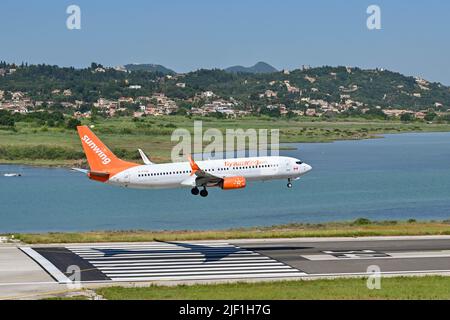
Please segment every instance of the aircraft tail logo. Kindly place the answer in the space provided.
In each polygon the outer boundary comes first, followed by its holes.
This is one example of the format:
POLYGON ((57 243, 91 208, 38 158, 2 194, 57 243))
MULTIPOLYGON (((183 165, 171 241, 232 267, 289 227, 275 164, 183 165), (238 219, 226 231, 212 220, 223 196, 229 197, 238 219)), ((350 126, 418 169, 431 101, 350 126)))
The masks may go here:
POLYGON ((136 164, 124 161, 116 157, 112 151, 110 151, 106 145, 102 143, 100 139, 86 126, 79 126, 77 128, 79 136, 81 140, 83 149, 86 155, 91 171, 96 172, 103 172, 111 174, 116 173, 134 166, 138 166, 136 164))
POLYGON ((93 141, 86 135, 83 136, 82 140, 85 144, 86 143, 89 148, 99 157, 102 162, 102 164, 107 165, 110 163, 111 163, 111 159, 96 145, 94 141, 93 141))

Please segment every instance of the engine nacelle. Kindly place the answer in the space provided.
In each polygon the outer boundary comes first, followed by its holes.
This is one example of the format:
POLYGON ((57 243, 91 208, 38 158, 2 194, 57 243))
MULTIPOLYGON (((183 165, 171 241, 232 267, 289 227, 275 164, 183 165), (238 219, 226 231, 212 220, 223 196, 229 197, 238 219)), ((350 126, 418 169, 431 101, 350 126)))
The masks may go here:
POLYGON ((224 178, 220 186, 223 190, 241 189, 246 187, 246 179, 243 177, 231 177, 227 178, 224 178))

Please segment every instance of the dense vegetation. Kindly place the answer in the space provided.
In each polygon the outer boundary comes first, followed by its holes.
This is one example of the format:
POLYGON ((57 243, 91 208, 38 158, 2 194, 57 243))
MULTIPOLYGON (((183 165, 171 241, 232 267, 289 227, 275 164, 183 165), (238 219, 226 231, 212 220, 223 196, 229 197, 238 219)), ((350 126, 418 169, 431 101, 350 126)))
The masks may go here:
POLYGON ((450 107, 450 88, 438 83, 419 84, 415 78, 404 76, 398 73, 378 69, 372 70, 363 70, 358 68, 334 67, 327 66, 305 70, 296 70, 287 74, 280 72, 259 74, 241 73, 230 73, 223 70, 200 70, 171 78, 164 77, 164 73, 143 71, 123 72, 108 68, 100 72, 95 71, 102 65, 93 63, 89 68, 79 69, 45 65, 30 65, 12 66, 2 62, 0 67, 5 69, 15 67, 17 72, 0 78, 0 89, 6 91, 20 91, 27 92, 31 98, 37 101, 73 101, 78 100, 91 103, 102 97, 110 99, 116 99, 122 96, 134 97, 151 95, 156 92, 162 92, 171 98, 180 99, 187 99, 205 91, 211 91, 226 99, 236 98, 245 106, 261 107, 271 103, 283 103, 290 109, 304 108, 304 104, 300 100, 301 96, 313 99, 322 99, 329 102, 342 102, 342 95, 372 107, 376 106, 419 110, 431 108, 438 102, 445 110, 450 107), (69 89, 73 92, 70 97, 52 94, 55 89, 69 89), (262 99, 259 95, 270 89, 278 93, 277 97, 262 99), (290 85, 297 87, 302 92, 295 93, 289 92, 284 81, 289 81, 290 85), (140 85, 142 89, 129 89, 130 85, 140 85), (176 85, 181 82, 185 83, 185 88, 176 85))
POLYGON ((19 146, 0 146, 0 159, 11 160, 25 159, 34 160, 40 159, 55 160, 72 160, 81 159, 84 155, 83 153, 72 149, 73 148, 66 148, 58 146, 50 146, 46 145, 30 146, 26 148, 19 146))
POLYGON ((165 75, 174 75, 175 73, 174 71, 165 67, 161 65, 153 64, 129 64, 124 66, 127 71, 140 71, 157 72, 161 73, 165 75))
POLYGON ((108 300, 317 300, 321 299, 328 300, 351 300, 360 299, 365 300, 384 299, 388 300, 435 299, 449 300, 450 296, 449 286, 450 278, 441 276, 428 276, 424 277, 383 277, 381 281, 381 290, 368 290, 366 278, 355 278, 323 279, 311 281, 306 280, 247 283, 243 282, 235 283, 164 286, 118 287, 106 287, 97 289, 96 292, 108 300))
POLYGON ((76 130, 77 125, 78 126, 82 124, 78 119, 65 117, 64 114, 58 111, 52 112, 45 111, 41 112, 36 112, 24 114, 18 113, 14 113, 10 111, 4 110, 0 110, 0 129, 10 129, 15 130, 15 123, 22 122, 32 124, 36 126, 52 128, 66 128, 72 130, 76 130))
MULTIPOLYGON (((3 77, 0 77, 0 90, 9 91, 16 91, 27 92, 29 97, 36 101, 46 101, 51 100, 57 102, 63 101, 74 102, 77 100, 91 103, 96 101, 101 97, 116 99, 124 95, 134 97, 153 91, 158 90, 154 80, 163 74, 140 71, 129 73, 109 69, 105 72, 95 72, 95 70, 101 66, 93 63, 91 67, 85 69, 65 68, 61 68, 57 66, 44 65, 16 66, 17 70, 14 74, 3 77), (56 95, 51 93, 55 90, 64 90, 69 88, 73 93, 69 97, 62 94, 56 95), (145 84, 142 90, 135 90, 129 89, 129 84, 141 84, 145 84)), ((3 63, 3 68, 12 67, 3 63)), ((2 68, 2 63, 0 63, 0 68, 2 68)))

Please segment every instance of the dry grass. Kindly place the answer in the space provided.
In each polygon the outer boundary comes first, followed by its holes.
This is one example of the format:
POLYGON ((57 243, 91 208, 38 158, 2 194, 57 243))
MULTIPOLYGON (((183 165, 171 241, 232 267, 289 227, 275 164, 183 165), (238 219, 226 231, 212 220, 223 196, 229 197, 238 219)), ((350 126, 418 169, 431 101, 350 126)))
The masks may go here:
POLYGON ((331 223, 321 224, 294 224, 257 228, 250 228, 210 231, 101 231, 78 233, 54 233, 32 234, 15 234, 15 238, 31 244, 66 243, 111 242, 130 242, 165 241, 217 240, 236 239, 286 238, 319 237, 353 237, 376 236, 401 236, 424 235, 450 235, 450 224, 446 222, 399 222, 393 221, 371 222, 364 219, 360 219, 354 222, 331 223))

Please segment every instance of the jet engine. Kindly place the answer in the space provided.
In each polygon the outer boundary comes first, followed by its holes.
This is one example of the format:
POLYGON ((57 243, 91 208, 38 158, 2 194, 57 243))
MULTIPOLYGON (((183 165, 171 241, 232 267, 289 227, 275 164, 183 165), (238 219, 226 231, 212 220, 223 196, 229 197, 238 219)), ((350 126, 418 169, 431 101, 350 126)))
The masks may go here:
POLYGON ((246 187, 246 179, 243 177, 237 176, 239 177, 234 177, 224 178, 220 185, 220 187, 224 190, 241 189, 246 187))

